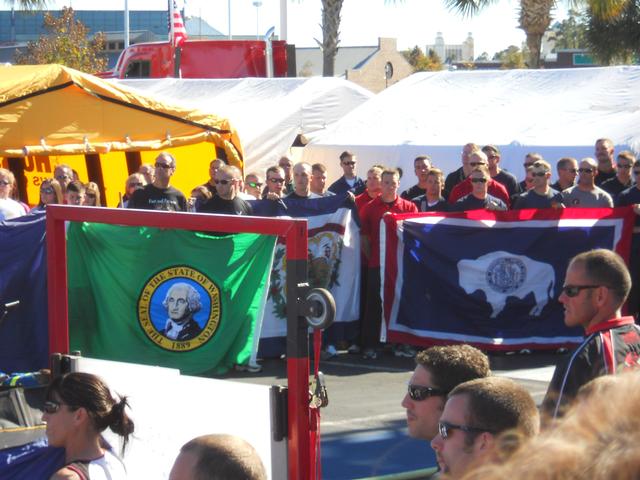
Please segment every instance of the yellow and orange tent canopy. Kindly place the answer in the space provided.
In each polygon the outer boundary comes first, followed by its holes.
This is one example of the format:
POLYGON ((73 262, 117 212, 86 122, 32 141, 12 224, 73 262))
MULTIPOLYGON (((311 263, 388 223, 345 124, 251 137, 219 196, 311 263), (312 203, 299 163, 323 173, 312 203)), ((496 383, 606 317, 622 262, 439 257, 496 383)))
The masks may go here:
POLYGON ((60 65, 0 67, 0 155, 23 183, 21 190, 26 193, 30 204, 37 204, 37 187, 43 178, 51 176, 56 164, 67 163, 77 170, 82 181, 101 181, 108 204, 115 204, 124 186, 125 179, 138 162, 152 162, 158 151, 166 150, 173 153, 178 163, 174 185, 189 194, 191 188, 206 181, 208 177, 208 164, 211 159, 222 156, 232 165, 243 168, 243 153, 238 135, 227 119, 212 114, 165 103, 145 94, 60 65), (99 158, 99 171, 89 163, 99 158))

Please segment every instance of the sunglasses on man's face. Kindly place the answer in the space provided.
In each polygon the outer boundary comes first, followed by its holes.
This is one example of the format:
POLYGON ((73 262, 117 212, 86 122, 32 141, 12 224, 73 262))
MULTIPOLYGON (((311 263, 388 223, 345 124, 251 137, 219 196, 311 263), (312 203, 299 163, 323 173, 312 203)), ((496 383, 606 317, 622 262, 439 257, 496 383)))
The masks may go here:
POLYGON ((625 164, 617 163, 617 167, 623 169, 630 169, 631 167, 631 165, 629 164, 625 164))
POLYGON ((583 290, 588 289, 592 289, 601 287, 603 285, 566 285, 562 287, 561 293, 562 291, 566 296, 571 298, 575 297, 583 290))
POLYGON ((283 184, 285 180, 280 178, 268 178, 269 182, 274 183, 283 184))
POLYGON ((473 183, 487 183, 488 180, 485 178, 472 178, 471 181, 473 183))
POLYGON ((261 188, 263 185, 263 183, 255 182, 247 182, 247 185, 253 188, 261 188))
POLYGON ((594 169, 590 168, 580 168, 578 169, 579 173, 585 173, 592 174, 594 171, 594 169))
POLYGON ((218 185, 218 184, 227 185, 233 182, 233 180, 229 180, 223 179, 221 180, 215 180, 215 184, 218 185))
POLYGON ((439 433, 443 440, 446 440, 450 434, 450 430, 458 430, 462 431, 466 433, 478 433, 487 432, 488 430, 475 427, 462 425, 458 425, 443 421, 440 421, 438 424, 439 433))
POLYGON ((468 164, 472 167, 474 167, 483 166, 487 164, 483 162, 471 162, 468 164))
POLYGON ((155 168, 170 169, 174 167, 170 164, 159 163, 155 163, 155 168))
POLYGON ((86 193, 85 197, 92 199, 96 199, 96 194, 90 193, 86 193))
POLYGON ((145 185, 141 182, 137 182, 135 183, 130 183, 129 185, 130 189, 132 187, 137 187, 135 188, 142 187, 145 185))
POLYGON ((543 177, 545 176, 547 172, 533 172, 531 173, 533 177, 543 177))
POLYGON ((352 166, 353 166, 357 163, 353 161, 345 161, 347 162, 342 162, 343 165, 352 166))
POLYGON ((445 396, 448 394, 443 390, 431 387, 416 385, 408 383, 408 394, 411 399, 415 401, 422 401, 430 397, 435 396, 445 396))

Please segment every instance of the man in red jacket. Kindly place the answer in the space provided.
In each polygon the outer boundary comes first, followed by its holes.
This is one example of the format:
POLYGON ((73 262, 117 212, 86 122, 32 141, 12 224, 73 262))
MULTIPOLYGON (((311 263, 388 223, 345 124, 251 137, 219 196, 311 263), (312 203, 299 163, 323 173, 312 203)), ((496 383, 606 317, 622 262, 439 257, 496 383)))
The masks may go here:
POLYGON ((631 279, 627 268, 622 258, 615 252, 603 249, 595 249, 578 255, 572 259, 568 267, 559 302, 563 304, 565 312, 564 323, 569 327, 580 327, 584 329, 586 337, 581 345, 572 352, 567 360, 557 366, 542 405, 543 419, 555 418, 563 414, 565 409, 571 404, 581 386, 598 377, 640 367, 640 328, 635 323, 633 317, 622 317, 621 310, 631 287, 631 279))
MULTIPOLYGON (((448 199, 450 204, 454 204, 461 198, 467 195, 473 191, 472 183, 470 177, 467 177, 466 179, 454 187, 448 199)), ((506 188, 500 183, 492 179, 489 179, 488 184, 488 193, 492 196, 497 198, 503 201, 508 208, 510 205, 509 193, 506 188)), ((474 169, 480 166, 488 167, 488 160, 486 154, 479 150, 470 153, 470 158, 469 165, 474 169)))
POLYGON ((380 222, 385 213, 418 213, 417 207, 413 203, 398 196, 397 192, 399 185, 399 174, 397 170, 384 170, 381 175, 382 181, 381 195, 373 199, 363 207, 361 215, 361 228, 362 248, 367 260, 368 267, 367 274, 367 284, 365 314, 361 326, 361 345, 364 350, 364 359, 376 359, 378 355, 376 350, 378 346, 382 314, 381 308, 380 287, 380 222))

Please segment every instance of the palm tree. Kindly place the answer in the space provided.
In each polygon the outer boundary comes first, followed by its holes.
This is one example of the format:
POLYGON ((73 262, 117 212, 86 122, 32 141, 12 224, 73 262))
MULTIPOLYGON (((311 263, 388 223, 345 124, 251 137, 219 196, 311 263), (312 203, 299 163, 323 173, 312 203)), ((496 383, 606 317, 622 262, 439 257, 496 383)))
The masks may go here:
MULTIPOLYGON (((526 32, 526 40, 529 51, 529 68, 540 68, 540 54, 542 37, 552 21, 551 11, 556 6, 556 0, 520 0, 519 27, 526 32)), ((603 19, 614 18, 620 14, 630 0, 569 0, 570 5, 575 6, 579 4, 588 6, 590 11, 594 17, 603 19)), ((498 0, 444 0, 448 7, 459 12, 464 15, 473 15, 486 6, 498 0)))
POLYGON ((323 56, 323 77, 334 77, 335 58, 338 50, 339 36, 339 28, 341 19, 340 15, 343 3, 343 0, 322 0, 322 25, 323 41, 319 42, 323 56))
POLYGON ((16 8, 20 10, 36 10, 43 9, 47 6, 48 2, 47 0, 4 0, 4 3, 9 4, 12 8, 16 8))

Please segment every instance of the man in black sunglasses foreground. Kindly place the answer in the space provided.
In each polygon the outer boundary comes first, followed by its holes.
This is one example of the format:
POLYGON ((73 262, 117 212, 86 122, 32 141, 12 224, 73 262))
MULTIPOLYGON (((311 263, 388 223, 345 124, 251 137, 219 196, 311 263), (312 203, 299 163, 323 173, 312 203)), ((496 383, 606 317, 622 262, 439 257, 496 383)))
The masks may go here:
POLYGON ((434 346, 417 354, 415 360, 417 365, 409 382, 408 391, 400 404, 406 409, 406 417, 409 435, 414 438, 430 441, 438 434, 438 423, 446 401, 447 394, 459 384, 473 379, 486 377, 491 374, 488 357, 477 348, 467 345, 434 346))
POLYGON ((215 181, 216 187, 216 194, 198 208, 198 212, 233 215, 251 215, 253 211, 249 203, 238 196, 240 190, 241 178, 241 173, 239 169, 235 167, 225 165, 217 170, 215 181))
POLYGON ((174 211, 187 212, 187 200, 183 193, 170 185, 170 181, 176 170, 176 160, 169 152, 162 152, 155 158, 155 173, 154 182, 134 191, 126 208, 151 210, 174 211))
POLYGON ((525 388, 510 379, 502 377, 488 377, 472 380, 458 385, 449 394, 438 424, 438 434, 431 442, 440 470, 450 478, 459 478, 484 461, 492 458, 492 454, 498 450, 513 453, 525 439, 535 436, 539 430, 539 414, 534 400, 525 388), (501 441, 497 438, 505 432, 509 432, 508 440, 501 441), (506 441, 510 444, 508 449, 501 448, 506 441))
POLYGON ((640 327, 635 325, 633 317, 621 317, 621 309, 631 288, 631 279, 627 268, 622 258, 611 250, 597 249, 577 255, 572 259, 568 267, 563 288, 559 300, 564 305, 565 313, 564 323, 569 327, 581 327, 585 330, 586 338, 569 356, 567 360, 557 366, 542 405, 543 423, 562 415, 576 395, 579 388, 593 379, 603 375, 614 374, 640 366, 640 327))

